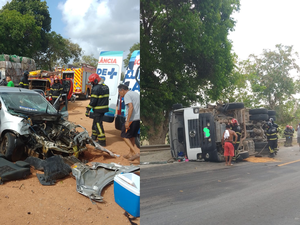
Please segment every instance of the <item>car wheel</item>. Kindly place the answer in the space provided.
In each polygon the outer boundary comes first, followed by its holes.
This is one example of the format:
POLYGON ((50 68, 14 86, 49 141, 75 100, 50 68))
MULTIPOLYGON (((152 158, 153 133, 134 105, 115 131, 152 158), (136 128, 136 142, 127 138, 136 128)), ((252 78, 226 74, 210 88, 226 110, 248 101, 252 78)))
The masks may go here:
POLYGON ((16 141, 17 139, 15 135, 13 133, 7 132, 4 136, 1 143, 0 147, 0 151, 4 156, 5 154, 5 158, 11 161, 15 161, 19 160, 22 156, 23 151, 22 151, 20 147, 19 152, 16 145, 17 141, 16 141))
POLYGON ((257 114, 250 116, 249 119, 252 120, 268 120, 269 119, 269 115, 267 114, 257 114))
POLYGON ((138 148, 140 148, 140 134, 137 135, 139 136, 135 137, 135 143, 138 148))
POLYGON ((249 114, 253 115, 254 114, 268 114, 268 110, 263 108, 259 108, 257 109, 251 109, 249 110, 249 114))

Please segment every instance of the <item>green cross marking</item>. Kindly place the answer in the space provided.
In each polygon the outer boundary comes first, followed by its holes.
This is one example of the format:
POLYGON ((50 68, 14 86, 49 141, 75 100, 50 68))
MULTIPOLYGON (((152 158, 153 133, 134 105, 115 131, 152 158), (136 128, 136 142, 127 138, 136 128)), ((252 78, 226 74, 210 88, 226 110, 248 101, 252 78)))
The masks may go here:
POLYGON ((206 126, 203 130, 205 135, 205 138, 209 138, 210 136, 210 131, 206 126))

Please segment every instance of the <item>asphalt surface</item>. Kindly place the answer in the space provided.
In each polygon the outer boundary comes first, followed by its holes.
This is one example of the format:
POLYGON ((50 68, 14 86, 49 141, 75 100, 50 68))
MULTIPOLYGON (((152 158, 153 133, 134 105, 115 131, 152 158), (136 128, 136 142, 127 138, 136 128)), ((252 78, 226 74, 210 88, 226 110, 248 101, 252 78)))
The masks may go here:
POLYGON ((268 162, 260 163, 244 162, 238 163, 233 166, 226 166, 222 163, 198 162, 191 162, 171 163, 160 165, 141 165, 141 224, 175 224, 202 224, 207 225, 224 224, 228 224, 232 225, 237 224, 270 224, 274 225, 289 224, 300 224, 300 154, 299 147, 295 145, 294 147, 281 148, 276 158, 279 162, 268 162))

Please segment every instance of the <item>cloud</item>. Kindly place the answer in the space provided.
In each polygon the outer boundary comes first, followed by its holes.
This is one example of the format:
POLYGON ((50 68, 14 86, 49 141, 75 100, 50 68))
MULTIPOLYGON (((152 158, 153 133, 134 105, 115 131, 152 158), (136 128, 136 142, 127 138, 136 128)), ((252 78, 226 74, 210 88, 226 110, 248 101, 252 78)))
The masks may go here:
POLYGON ((65 24, 65 32, 72 42, 79 44, 87 55, 93 54, 96 59, 99 55, 100 51, 125 51, 125 58, 129 52, 130 47, 135 43, 140 42, 139 11, 139 0, 83 0, 68 0, 64 3, 60 3, 58 7, 62 14, 62 19, 65 24))
POLYGON ((0 9, 8 2, 12 1, 10 0, 0 0, 0 9))

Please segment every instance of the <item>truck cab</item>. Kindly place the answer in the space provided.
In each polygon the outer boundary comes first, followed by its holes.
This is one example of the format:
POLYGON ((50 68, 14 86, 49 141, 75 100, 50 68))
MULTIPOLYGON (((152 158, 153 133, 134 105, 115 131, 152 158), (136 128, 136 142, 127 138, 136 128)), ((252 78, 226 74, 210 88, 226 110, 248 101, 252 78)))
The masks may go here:
POLYGON ((249 115, 249 109, 244 108, 244 103, 228 103, 226 104, 209 105, 205 107, 189 107, 185 108, 180 104, 174 104, 173 109, 170 114, 169 129, 169 136, 171 153, 173 158, 177 159, 184 156, 191 160, 200 160, 220 162, 224 160, 224 151, 221 144, 222 136, 226 128, 226 124, 230 122, 232 118, 236 118, 239 122, 242 132, 239 146, 236 153, 243 159, 255 154, 255 142, 265 140, 264 132, 258 132, 264 122, 262 119, 268 119, 268 113, 263 117, 254 117, 249 115))

